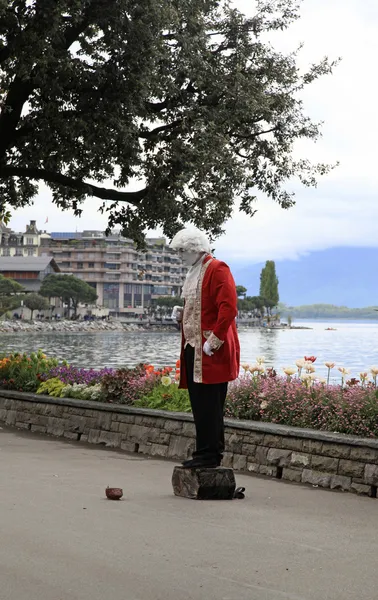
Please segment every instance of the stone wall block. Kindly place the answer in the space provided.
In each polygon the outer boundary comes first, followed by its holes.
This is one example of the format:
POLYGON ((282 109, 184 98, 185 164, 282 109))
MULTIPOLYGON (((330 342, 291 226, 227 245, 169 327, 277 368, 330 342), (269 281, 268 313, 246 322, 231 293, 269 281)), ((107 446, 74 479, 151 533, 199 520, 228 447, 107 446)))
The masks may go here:
POLYGON ((371 494, 371 486, 364 484, 353 482, 352 482, 351 486, 350 491, 355 493, 359 495, 365 495, 370 496, 371 494))
POLYGON ((364 475, 364 483, 376 486, 378 486, 378 466, 373 464, 368 464, 365 466, 364 475))
POLYGON ((247 470, 251 473, 258 473, 260 465, 256 463, 250 462, 248 462, 247 465, 247 470))
POLYGON ((255 454, 255 462, 262 465, 267 465, 268 463, 267 457, 269 449, 268 447, 261 446, 257 446, 255 454))
POLYGON ((112 413, 101 412, 99 411, 96 419, 96 423, 95 427, 98 429, 110 431, 112 418, 112 413))
POLYGON ((136 444, 132 442, 126 441, 121 441, 121 446, 120 446, 122 450, 128 452, 132 453, 136 452, 136 444))
POLYGON ((312 458, 310 454, 304 453, 293 452, 291 455, 290 466, 294 467, 298 467, 302 468, 307 467, 311 464, 311 460, 312 458))
POLYGON ((228 451, 234 453, 241 454, 243 442, 242 441, 242 436, 238 435, 235 433, 230 436, 226 442, 226 447, 228 451))
POLYGON ((151 447, 150 452, 151 456, 166 457, 167 457, 168 452, 168 448, 166 445, 155 443, 153 443, 151 447))
POLYGON ((259 474, 271 477, 277 477, 277 467, 265 465, 260 465, 259 468, 259 474))
POLYGON ((350 453, 350 459, 353 460, 378 464, 378 450, 373 448, 363 447, 352 447, 350 453))
POLYGON ((335 475, 331 477, 330 489, 339 489, 345 491, 349 491, 351 487, 352 482, 352 478, 350 477, 343 476, 339 475, 335 475))
POLYGON ((78 441, 79 437, 79 433, 70 431, 64 431, 63 437, 70 440, 74 441, 78 441))
POLYGON ((269 448, 285 448, 285 447, 282 442, 284 438, 282 436, 278 436, 269 434, 265 434, 263 443, 265 444, 263 445, 269 448))
POLYGON ((243 441, 254 445, 259 445, 263 443, 264 439, 264 433, 261 433, 250 431, 243 436, 243 441))
POLYGON ((15 424, 17 420, 17 411, 15 410, 8 410, 6 415, 5 420, 6 425, 11 426, 15 426, 15 424))
POLYGON ((98 443, 103 444, 107 447, 111 447, 113 448, 120 447, 121 443, 121 435, 122 434, 113 432, 102 430, 100 430, 100 433, 98 443))
POLYGON ((323 442, 321 454, 327 456, 338 458, 349 458, 350 454, 350 447, 346 445, 342 444, 323 442))
POLYGON ((303 451, 304 452, 312 454, 322 454, 322 450, 323 442, 317 440, 307 439, 303 439, 302 447, 303 451))
POLYGON ((247 443, 243 443, 242 448, 242 454, 243 454, 248 457, 254 457, 255 455, 256 449, 256 445, 254 444, 247 443))
POLYGON ((167 420, 164 422, 163 418, 162 421, 164 424, 164 428, 167 432, 176 434, 181 433, 183 425, 183 423, 179 421, 173 420, 167 420))
POLYGON ((302 483, 306 483, 310 484, 314 486, 318 486, 326 488, 330 487, 331 478, 331 474, 310 470, 312 469, 304 469, 302 473, 302 483))
POLYGON ((31 425, 31 432, 40 433, 46 433, 47 431, 47 425, 31 425))
POLYGON ((292 454, 290 450, 286 450, 277 448, 269 448, 267 455, 267 460, 268 464, 272 465, 281 466, 288 466, 290 463, 291 454, 292 454))
POLYGON ((118 414, 117 416, 116 414, 117 421, 121 422, 119 423, 124 423, 131 424, 135 423, 135 416, 133 415, 122 414, 118 414))
POLYGON ((284 449, 288 449, 293 451, 300 452, 303 450, 303 442, 304 440, 300 438, 288 437, 283 437, 282 440, 282 445, 280 446, 284 449))
POLYGON ((311 463, 312 468, 316 470, 321 471, 332 473, 337 473, 339 465, 339 459, 323 456, 313 455, 311 463))
POLYGON ((55 417, 50 417, 48 418, 47 429, 47 433, 54 436, 59 437, 63 436, 65 429, 65 423, 64 419, 55 417))
POLYGON ((194 423, 190 422, 184 422, 183 425, 181 435, 188 437, 194 438, 195 436, 195 428, 194 423))
POLYGON ((88 443, 93 444, 99 444, 100 430, 96 429, 92 429, 89 431, 88 438, 88 443))
POLYGON ((302 471, 300 470, 289 468, 284 468, 282 474, 282 479, 287 480, 293 482, 301 482, 302 475, 302 471))
POLYGON ((167 446, 167 452, 166 456, 173 459, 183 460, 190 457, 193 447, 194 443, 189 438, 178 436, 172 434, 170 437, 169 446, 167 446))
POLYGON ((232 468, 233 464, 233 453, 229 452, 225 452, 223 456, 222 466, 228 468, 232 468))
POLYGON ((245 470, 247 466, 247 457, 241 454, 234 454, 233 459, 233 469, 239 471, 245 470))
POLYGON ((356 478, 363 478, 365 469, 365 463, 355 461, 347 460, 340 460, 339 464, 338 473, 342 475, 350 476, 356 478))

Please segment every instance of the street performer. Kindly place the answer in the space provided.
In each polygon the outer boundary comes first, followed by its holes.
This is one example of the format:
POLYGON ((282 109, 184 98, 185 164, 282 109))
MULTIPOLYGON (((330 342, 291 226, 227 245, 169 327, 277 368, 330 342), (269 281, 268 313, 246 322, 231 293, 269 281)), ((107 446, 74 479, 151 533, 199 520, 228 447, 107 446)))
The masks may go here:
POLYGON ((205 234, 197 230, 182 229, 173 239, 170 246, 179 252, 184 263, 190 267, 183 287, 184 309, 175 306, 176 319, 182 323, 182 334, 180 388, 188 389, 196 431, 196 449, 191 459, 183 462, 183 467, 190 468, 220 466, 225 446, 224 433, 224 406, 227 393, 228 382, 235 380, 239 376, 240 349, 235 319, 237 315, 237 298, 235 282, 228 266, 211 255, 210 244, 205 234))

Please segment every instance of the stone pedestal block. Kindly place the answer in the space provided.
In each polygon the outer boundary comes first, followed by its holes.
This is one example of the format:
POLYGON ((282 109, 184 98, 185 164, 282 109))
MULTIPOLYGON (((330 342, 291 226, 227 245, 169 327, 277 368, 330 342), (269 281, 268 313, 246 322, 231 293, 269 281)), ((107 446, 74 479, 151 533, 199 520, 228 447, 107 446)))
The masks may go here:
POLYGON ((173 472, 172 481, 173 490, 175 495, 192 499, 205 500, 229 500, 233 499, 236 487, 235 478, 233 470, 228 468, 208 468, 186 469, 182 467, 175 467, 173 472))

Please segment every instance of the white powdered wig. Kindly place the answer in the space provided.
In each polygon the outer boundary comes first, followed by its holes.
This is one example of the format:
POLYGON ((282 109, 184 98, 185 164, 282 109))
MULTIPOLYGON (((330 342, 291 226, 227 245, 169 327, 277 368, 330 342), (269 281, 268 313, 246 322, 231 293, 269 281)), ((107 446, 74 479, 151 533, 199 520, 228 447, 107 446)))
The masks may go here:
POLYGON ((175 250, 182 250, 188 252, 196 252, 200 253, 204 252, 209 253, 211 252, 210 244, 208 239, 206 235, 202 231, 192 228, 194 229, 184 229, 180 231, 175 235, 170 244, 170 247, 175 250))

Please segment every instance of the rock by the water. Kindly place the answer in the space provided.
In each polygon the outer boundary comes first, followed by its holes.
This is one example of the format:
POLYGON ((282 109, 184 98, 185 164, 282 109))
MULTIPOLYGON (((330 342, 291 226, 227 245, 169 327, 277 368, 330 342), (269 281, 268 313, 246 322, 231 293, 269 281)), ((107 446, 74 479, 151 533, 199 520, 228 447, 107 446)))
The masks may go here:
POLYGON ((232 469, 219 467, 217 468, 206 468, 186 469, 176 466, 173 471, 172 482, 173 490, 175 495, 192 499, 205 500, 229 500, 233 499, 236 487, 235 477, 232 469))

